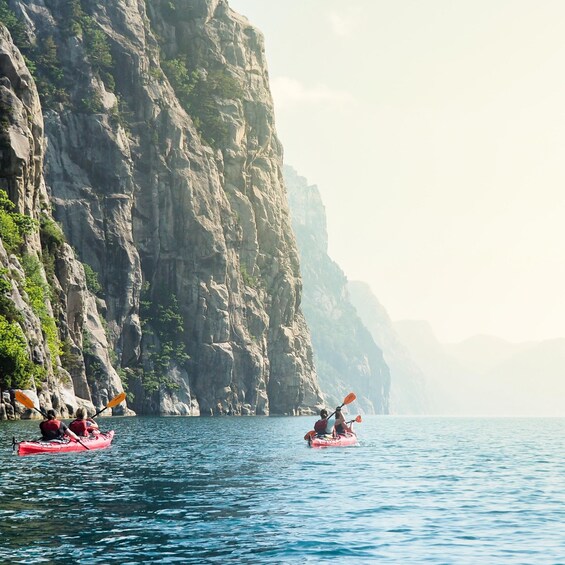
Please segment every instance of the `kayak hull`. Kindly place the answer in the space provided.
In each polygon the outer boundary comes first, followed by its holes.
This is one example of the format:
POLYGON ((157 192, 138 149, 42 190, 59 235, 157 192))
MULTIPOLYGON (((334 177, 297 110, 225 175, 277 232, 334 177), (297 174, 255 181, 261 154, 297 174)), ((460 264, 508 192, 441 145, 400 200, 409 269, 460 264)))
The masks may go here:
POLYGON ((322 436, 316 436, 309 438, 308 442, 310 447, 314 448, 337 447, 344 447, 356 445, 358 442, 357 437, 355 433, 347 433, 336 437, 322 436))
MULTIPOLYGON (((81 443, 70 441, 23 441, 18 443, 17 455, 21 456, 45 453, 62 453, 67 452, 88 451, 81 443)), ((114 435, 114 430, 91 437, 81 438, 81 442, 90 450, 104 449, 111 445, 114 435)))

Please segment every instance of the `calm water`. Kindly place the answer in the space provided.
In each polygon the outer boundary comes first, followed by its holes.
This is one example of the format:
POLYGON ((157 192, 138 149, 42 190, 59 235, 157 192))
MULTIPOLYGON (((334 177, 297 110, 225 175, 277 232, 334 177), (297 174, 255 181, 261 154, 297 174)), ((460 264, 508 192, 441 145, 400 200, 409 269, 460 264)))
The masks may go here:
POLYGON ((112 426, 117 432, 115 444, 110 450, 55 456, 13 457, 10 438, 33 437, 38 422, 0 422, 0 563, 329 563, 455 563, 460 564, 565 563, 565 419, 486 419, 367 417, 357 426, 361 443, 357 448, 317 450, 307 448, 301 437, 312 427, 314 418, 141 418, 101 419, 102 427, 112 426))

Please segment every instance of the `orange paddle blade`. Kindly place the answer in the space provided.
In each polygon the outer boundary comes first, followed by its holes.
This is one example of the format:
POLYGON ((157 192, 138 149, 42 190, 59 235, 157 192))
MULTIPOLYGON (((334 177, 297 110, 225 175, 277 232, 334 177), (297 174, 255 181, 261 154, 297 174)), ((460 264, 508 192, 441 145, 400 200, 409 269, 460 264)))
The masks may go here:
POLYGON ((360 423, 362 422, 362 418, 361 415, 359 415, 355 418, 355 422, 360 423))
POLYGON ((345 397, 342 405, 347 405, 354 401, 356 399, 356 395, 352 392, 345 397))
POLYGON ((34 403, 33 403, 32 399, 31 399, 21 391, 20 390, 16 390, 15 392, 15 396, 16 400, 25 406, 30 409, 35 409, 34 403))
POLYGON ((317 433, 313 430, 308 432, 307 432, 304 437, 304 440, 308 441, 309 439, 313 438, 316 434, 317 433))
POLYGON ((106 408, 112 408, 116 406, 125 400, 126 396, 126 392, 122 392, 115 397, 111 400, 110 400, 106 406, 106 408))

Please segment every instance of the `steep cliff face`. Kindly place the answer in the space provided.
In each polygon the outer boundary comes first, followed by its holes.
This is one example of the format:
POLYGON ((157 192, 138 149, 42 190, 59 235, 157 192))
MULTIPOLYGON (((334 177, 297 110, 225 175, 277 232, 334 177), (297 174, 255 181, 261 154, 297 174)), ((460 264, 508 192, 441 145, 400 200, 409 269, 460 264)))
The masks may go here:
POLYGON ((391 374, 390 409, 392 414, 422 414, 427 413, 429 409, 426 377, 400 339, 386 310, 374 295, 368 284, 357 281, 349 281, 348 286, 349 297, 359 316, 377 344, 381 349, 391 374))
POLYGON ((20 53, 14 45, 6 28, 0 24, 0 189, 0 249, 0 389, 5 390, 0 400, 0 419, 25 414, 30 418, 34 414, 11 402, 9 388, 29 388, 28 394, 45 408, 53 407, 66 417, 80 405, 92 409, 104 405, 108 399, 123 390, 119 379, 109 360, 107 344, 94 298, 86 287, 84 271, 52 218, 43 176, 44 144, 44 126, 40 103, 34 82, 20 53), (89 343, 88 364, 84 362, 85 341, 89 343))
POLYGON ((309 184, 290 167, 286 166, 284 171, 293 223, 301 256, 301 266, 304 285, 304 312, 312 334, 312 340, 321 388, 327 394, 330 405, 339 404, 348 392, 354 391, 361 407, 369 413, 387 414, 389 410, 390 373, 382 353, 361 321, 349 299, 346 276, 340 268, 328 255, 327 247, 328 241, 325 210, 317 187, 309 184))
POLYGON ((175 414, 230 414, 309 413, 320 405, 320 394, 314 369, 309 334, 300 309, 301 289, 298 255, 289 219, 281 169, 282 150, 276 136, 261 35, 222 0, 134 1, 12 0, 9 5, 24 26, 25 54, 35 62, 45 119, 47 191, 69 242, 100 283, 96 300, 104 315, 109 345, 116 366, 130 393, 133 408, 140 412, 175 414))

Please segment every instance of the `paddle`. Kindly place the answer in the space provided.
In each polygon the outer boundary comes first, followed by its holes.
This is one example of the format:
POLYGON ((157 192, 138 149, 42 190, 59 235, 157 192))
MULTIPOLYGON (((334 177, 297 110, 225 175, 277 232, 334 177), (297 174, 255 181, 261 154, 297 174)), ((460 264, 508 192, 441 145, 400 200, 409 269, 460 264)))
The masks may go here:
POLYGON ((112 399, 101 409, 96 412, 90 419, 93 419, 97 417, 100 413, 109 408, 112 408, 116 406, 126 399, 126 392, 121 392, 123 393, 120 393, 112 399))
MULTIPOLYGON (((46 418, 47 418, 47 414, 41 410, 35 407, 33 400, 26 395, 20 390, 15 390, 15 399, 28 408, 35 410, 46 418)), ((91 449, 83 443, 75 434, 69 437, 74 437, 74 439, 83 446, 87 450, 91 449)))
MULTIPOLYGON (((344 405, 347 405, 351 403, 356 399, 356 395, 352 392, 351 392, 344 398, 343 402, 339 408, 341 409, 344 405)), ((308 440, 313 438, 316 434, 315 430, 310 430, 312 431, 307 432, 304 437, 304 440, 308 441, 308 440)), ((335 411, 326 419, 328 420, 334 415, 336 411, 335 411)), ((359 420, 362 417, 358 416, 359 420)))
MULTIPOLYGON (((345 397, 343 402, 339 407, 340 410, 344 405, 347 405, 351 403, 356 399, 356 395, 352 392, 345 397)), ((329 420, 336 412, 338 410, 335 410, 327 419, 329 420)))
POLYGON ((346 422, 346 424, 350 424, 354 422, 361 423, 362 421, 361 415, 358 415, 356 418, 346 422))

